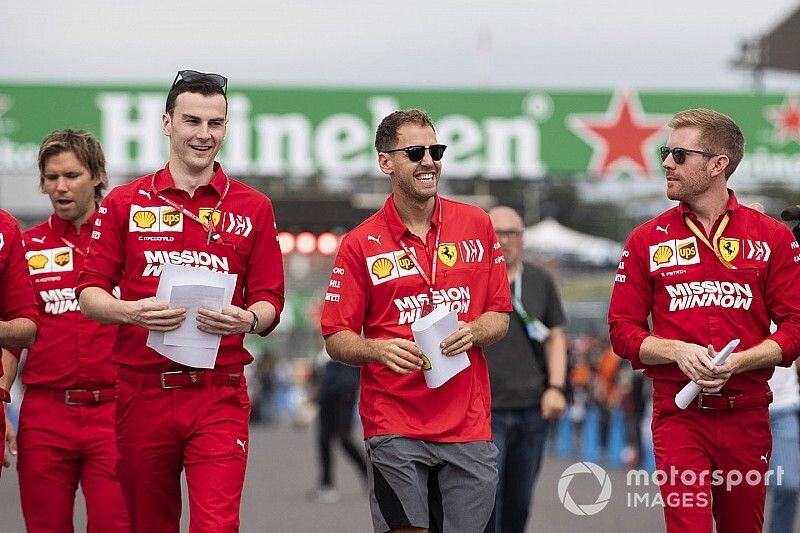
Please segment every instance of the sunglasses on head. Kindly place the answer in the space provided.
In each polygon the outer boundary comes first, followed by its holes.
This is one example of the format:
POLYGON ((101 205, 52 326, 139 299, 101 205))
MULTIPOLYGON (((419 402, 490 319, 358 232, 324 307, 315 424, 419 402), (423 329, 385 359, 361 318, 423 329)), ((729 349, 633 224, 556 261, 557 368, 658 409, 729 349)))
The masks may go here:
POLYGON ((227 82, 227 78, 221 75, 213 73, 204 73, 192 70, 179 70, 172 84, 173 89, 179 81, 192 82, 204 78, 211 81, 220 87, 226 93, 227 82))
POLYGON ((426 148, 429 152, 433 161, 437 161, 441 160, 446 149, 446 145, 440 144, 433 144, 435 145, 425 146, 417 145, 385 151, 384 153, 390 153, 404 151, 407 155, 410 161, 415 162, 422 161, 426 148))
POLYGON ((680 165, 684 163, 688 153, 694 153, 702 155, 706 157, 714 157, 720 155, 714 153, 698 150, 688 149, 679 147, 669 148, 663 145, 660 149, 660 156, 663 163, 670 154, 671 153, 676 164, 680 165))

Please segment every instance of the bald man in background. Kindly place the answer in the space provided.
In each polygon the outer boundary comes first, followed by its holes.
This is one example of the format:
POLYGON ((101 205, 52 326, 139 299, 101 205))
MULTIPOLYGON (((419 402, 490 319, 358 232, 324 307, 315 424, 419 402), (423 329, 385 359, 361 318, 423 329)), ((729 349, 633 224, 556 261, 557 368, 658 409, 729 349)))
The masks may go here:
POLYGON ((500 205, 490 210, 489 215, 504 254, 514 310, 511 315, 507 336, 485 350, 489 367, 492 396, 492 429, 494 442, 499 451, 498 460, 499 481, 496 496, 496 524, 498 533, 523 533, 528 518, 550 420, 560 418, 566 407, 566 337, 563 330, 564 314, 560 298, 552 277, 540 267, 522 262, 524 222, 515 210, 500 205))

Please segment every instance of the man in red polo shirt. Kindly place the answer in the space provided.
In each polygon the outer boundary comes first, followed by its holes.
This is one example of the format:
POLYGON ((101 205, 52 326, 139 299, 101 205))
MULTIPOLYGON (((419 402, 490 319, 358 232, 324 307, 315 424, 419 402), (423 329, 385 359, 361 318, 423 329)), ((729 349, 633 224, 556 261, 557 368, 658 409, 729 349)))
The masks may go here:
POLYGON ((203 531, 237 531, 239 526, 239 509, 247 459, 249 403, 242 367, 254 360, 243 346, 244 333, 268 334, 276 325, 283 302, 283 270, 271 202, 265 195, 229 178, 214 160, 226 132, 226 78, 216 74, 180 70, 168 94, 162 129, 171 142, 168 166, 113 190, 100 207, 89 255, 79 280, 78 290, 82 312, 100 322, 120 324, 113 352, 119 367, 116 411, 120 482, 134 530, 144 532, 178 531, 181 511, 180 474, 184 468, 188 487, 191 530, 203 531), (201 331, 222 336, 214 369, 205 370, 179 365, 146 346, 148 331, 173 331, 186 318, 186 311, 154 298, 164 263, 210 269, 237 275, 232 304, 217 312, 200 309, 196 325, 201 331), (110 293, 117 283, 122 295, 118 301, 110 293))
POLYGON ((370 501, 375 531, 418 531, 473 532, 494 531, 493 512, 497 472, 497 449, 491 441, 489 376, 482 348, 505 335, 511 304, 502 251, 487 214, 478 208, 436 195, 445 145, 438 144, 433 125, 426 113, 413 109, 390 114, 379 124, 375 142, 380 170, 390 178, 393 192, 381 210, 344 236, 332 273, 322 315, 322 330, 330 357, 362 368, 360 411, 371 468, 369 473, 370 501), (423 375, 423 354, 412 339, 411 324, 434 307, 442 306, 458 314, 460 328, 441 342, 446 356, 467 352, 471 365, 437 388, 428 388, 423 375))
MULTIPOLYGON (((37 334, 38 318, 33 290, 27 272, 21 233, 16 220, 4 210, 0 210, 0 345, 9 348, 26 348, 34 342, 37 334)), ((10 355, 2 357, 3 363, 0 367, 0 432, 5 438, 0 440, 0 449, 3 453, 3 466, 7 468, 11 464, 9 453, 16 453, 16 441, 13 426, 7 434, 6 427, 8 423, 4 404, 11 401, 9 392, 16 373, 3 373, 6 360, 14 358, 10 355), (9 451, 4 445, 9 440, 9 451)))
MULTIPOLYGON (((82 131, 64 130, 52 133, 43 140, 39 150, 40 189, 49 196, 54 212, 46 221, 24 232, 28 270, 35 289, 41 322, 37 342, 28 350, 21 378, 26 387, 19 420, 17 465, 23 514, 28 532, 72 530, 75 492, 80 482, 86 504, 89 529, 101 531, 127 531, 130 527, 115 469, 117 457, 114 430, 114 408, 116 367, 111 360, 111 351, 117 328, 87 319, 80 311, 75 293, 75 286, 87 252, 99 202, 108 183, 103 150, 93 134, 82 131)), ((13 350, 6 366, 10 375, 15 376, 19 351, 13 350)))
POLYGON ((627 241, 616 276, 607 317, 614 351, 653 379, 653 439, 657 469, 666 473, 665 482, 660 484, 668 533, 711 533, 714 521, 718 532, 761 533, 767 483, 780 483, 779 473, 767 474, 771 444, 768 405, 773 397, 767 382, 777 365, 790 366, 800 353, 800 248, 788 227, 740 203, 727 182, 744 155, 744 136, 732 118, 710 109, 690 109, 676 114, 669 123, 672 133, 661 151, 668 198, 681 203, 633 230, 627 241), (676 406, 675 396, 691 379, 703 388, 696 400, 683 411, 676 406), (715 353, 733 339, 741 339, 737 349, 722 366, 711 363, 715 353), (777 331, 770 333, 770 321, 777 323, 777 331))

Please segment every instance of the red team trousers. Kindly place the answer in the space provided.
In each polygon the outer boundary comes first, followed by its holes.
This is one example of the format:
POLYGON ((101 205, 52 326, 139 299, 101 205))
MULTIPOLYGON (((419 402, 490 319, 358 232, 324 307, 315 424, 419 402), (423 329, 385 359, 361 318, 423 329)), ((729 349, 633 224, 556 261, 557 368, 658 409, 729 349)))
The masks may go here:
POLYGON ((79 482, 87 505, 87 532, 129 532, 129 523, 115 471, 117 457, 114 432, 114 401, 89 405, 70 406, 65 403, 63 391, 28 387, 22 403, 19 420, 17 465, 23 514, 28 532, 72 532, 75 494, 79 482))
POLYGON ((668 482, 660 487, 665 509, 666 530, 670 533, 712 533, 712 518, 716 523, 717 533, 754 533, 762 531, 766 490, 765 479, 773 485, 779 480, 774 473, 766 478, 771 442, 767 402, 763 401, 763 406, 726 409, 700 409, 695 403, 682 411, 675 405, 674 396, 655 392, 653 400, 653 438, 657 469, 669 475, 673 465, 679 476, 673 476, 675 483, 668 482), (716 471, 720 483, 714 484, 712 474, 716 471), (686 474, 681 480, 680 473, 691 471, 697 475, 686 474), (759 483, 747 483, 748 471, 751 480, 759 483), (737 472, 741 474, 742 480, 737 482, 737 472), (705 479, 700 478, 701 472, 706 472, 705 479))
POLYGON ((243 374, 236 385, 203 384, 165 390, 151 382, 137 382, 133 372, 121 369, 118 383, 117 412, 117 445, 119 453, 118 474, 134 531, 145 533, 179 532, 181 505, 180 472, 185 469, 189 497, 190 531, 199 533, 234 532, 239 530, 239 512, 247 459, 250 406, 243 374))

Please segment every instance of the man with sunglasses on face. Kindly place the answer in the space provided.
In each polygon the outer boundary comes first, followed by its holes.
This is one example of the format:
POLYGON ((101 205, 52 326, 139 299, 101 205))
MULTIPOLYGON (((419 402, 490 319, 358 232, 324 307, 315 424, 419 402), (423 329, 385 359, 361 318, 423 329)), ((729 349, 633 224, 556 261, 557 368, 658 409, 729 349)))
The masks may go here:
POLYGON ((482 348, 498 340, 506 333, 511 303, 502 250, 487 214, 478 208, 441 197, 437 193, 445 145, 438 144, 432 121, 423 111, 412 109, 390 113, 378 126, 375 143, 380 170, 390 178, 392 191, 383 208, 345 236, 334 264, 321 318, 328 353, 336 360, 361 367, 360 412, 371 466, 368 477, 374 531, 478 533, 494 531, 493 511, 497 473, 497 449, 491 441, 489 376, 482 348), (425 356, 413 341, 411 324, 440 305, 458 314, 459 328, 440 343, 445 356, 466 352, 471 365, 437 388, 428 388, 424 376, 425 356))
POLYGON ((668 124, 673 130, 661 154, 666 175, 667 196, 680 204, 635 229, 629 237, 619 265, 609 308, 610 337, 615 351, 653 379, 653 438, 657 469, 668 475, 661 489, 668 532, 710 533, 714 521, 718 532, 754 533, 762 531, 766 484, 780 483, 780 473, 767 473, 771 444, 768 408, 773 396, 767 383, 775 365, 789 366, 800 354, 800 250, 788 227, 739 202, 726 182, 742 159, 745 141, 739 127, 727 116, 705 108, 679 112, 668 124), (703 389, 685 411, 676 407, 675 396, 691 379, 703 389), (714 366, 711 359, 732 339, 741 339, 737 349, 724 364, 714 366), (770 334, 770 321, 777 323, 777 330, 770 334))
MULTIPOLYGON (((54 211, 46 221, 26 231, 24 235, 28 272, 35 288, 40 317, 39 340, 28 349, 22 374, 25 391, 19 418, 17 466, 22 510, 28 532, 72 531, 76 489, 80 483, 86 505, 88 530, 129 532, 130 526, 115 468, 117 456, 114 427, 114 405, 117 368, 111 359, 117 327, 88 320, 80 311, 74 289, 88 249, 97 216, 96 209, 108 184, 104 155, 100 144, 92 133, 67 129, 51 133, 42 141, 38 157, 40 190, 48 195, 54 211)), ((10 379, 15 378, 20 350, 3 351, 3 363, 10 379)))
POLYGON ((215 158, 224 139, 227 120, 226 79, 219 75, 181 70, 170 88, 162 120, 163 131, 170 141, 170 159, 164 168, 114 189, 100 206, 89 254, 77 285, 82 312, 97 321, 120 325, 114 348, 114 361, 120 365, 117 381, 116 425, 119 460, 117 470, 134 531, 163 532, 179 530, 181 507, 180 470, 185 470, 189 496, 191 531, 238 531, 239 509, 248 452, 248 423, 250 406, 242 367, 254 359, 243 347, 244 333, 265 335, 276 326, 284 300, 282 264, 271 202, 266 196, 227 176, 215 158), (186 317, 186 308, 174 308, 154 297, 164 263, 223 271, 237 276, 232 304, 217 312, 200 308, 196 326, 200 331, 222 336, 214 369, 192 368, 176 363, 146 346, 148 331, 174 331, 186 317), (112 286, 119 284, 122 299, 111 297, 112 286))

